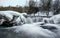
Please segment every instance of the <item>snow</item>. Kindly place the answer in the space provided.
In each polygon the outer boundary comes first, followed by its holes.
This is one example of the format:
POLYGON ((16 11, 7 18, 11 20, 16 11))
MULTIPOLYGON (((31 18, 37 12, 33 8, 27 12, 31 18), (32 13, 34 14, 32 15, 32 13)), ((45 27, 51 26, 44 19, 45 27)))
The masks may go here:
POLYGON ((0 11, 0 15, 5 16, 7 16, 5 17, 9 20, 11 20, 13 16, 6 12, 2 11, 0 11))
POLYGON ((17 38, 15 37, 19 38, 21 37, 22 38, 27 38, 25 37, 32 38, 60 38, 60 26, 59 26, 56 24, 48 24, 42 25, 48 27, 47 29, 45 29, 39 26, 37 26, 34 24, 23 24, 25 25, 17 26, 9 27, 8 30, 10 27, 10 31, 12 28, 13 35, 12 33, 10 34, 11 33, 7 33, 11 35, 8 36, 12 37, 10 36, 17 38), (50 27, 55 27, 57 29, 49 30, 48 28, 52 28, 50 27), (17 36, 13 36, 14 32, 17 36), (18 37, 18 36, 19 36, 20 37, 18 37))
POLYGON ((48 23, 49 23, 49 18, 43 18, 43 22, 48 23))
POLYGON ((60 14, 56 15, 55 15, 50 18, 50 21, 52 21, 56 24, 60 24, 60 14))
POLYGON ((13 28, 17 29, 15 31, 16 33, 23 32, 19 35, 23 35, 20 37, 24 37, 33 38, 39 38, 37 37, 42 38, 55 38, 55 34, 52 32, 46 29, 44 29, 38 26, 36 26, 32 24, 23 24, 25 25, 14 27, 13 28))
MULTIPOLYGON (((18 24, 22 21, 20 20, 24 21, 21 23, 25 22, 26 24, 26 19, 23 15, 23 14, 15 11, 11 11, 7 10, 9 11, 0 11, 0 15, 3 17, 4 15, 10 22, 13 18, 13 16, 17 16, 16 17, 14 21, 14 22, 18 24)), ((4 17, 4 19, 5 19, 5 18, 4 17)))
MULTIPOLYGON (((27 24, 25 23, 29 24, 27 23, 33 23, 33 20, 29 17, 25 18, 27 17, 23 16, 28 14, 24 13, 20 13, 15 11, 11 11, 7 10, 9 11, 0 11, 0 15, 3 17, 4 15, 10 22, 13 18, 13 16, 17 16, 16 17, 13 22, 14 23, 18 25, 21 24, 27 24)), ((4 19, 5 19, 5 18, 4 17, 4 19)))
MULTIPOLYGON (((44 17, 44 18, 43 20, 43 15, 44 16, 47 16, 46 12, 47 13, 46 11, 42 12, 38 11, 40 12, 38 12, 34 14, 30 14, 29 16, 33 21, 34 22, 40 22, 44 20, 46 17, 44 17), (42 17, 40 17, 41 15, 42 17), (35 18, 35 16, 36 16, 36 17, 35 18)), ((53 12, 51 11, 50 11, 48 16, 53 16, 53 12)), ((48 18, 47 20, 49 20, 48 18)))
POLYGON ((32 25, 40 26, 46 24, 43 22, 35 22, 37 23, 32 23, 32 25))
POLYGON ((0 19, 0 25, 4 23, 2 22, 6 21, 4 19, 0 19))
POLYGON ((60 26, 56 24, 45 24, 44 26, 54 27, 57 28, 50 31, 52 31, 58 36, 55 38, 60 38, 60 32, 59 34, 60 30, 60 26))
POLYGON ((12 11, 7 10, 9 11, 0 11, 0 15, 5 16, 6 16, 7 20, 8 18, 10 22, 13 18, 13 15, 17 16, 21 16, 22 15, 18 12, 12 11))
POLYGON ((27 20, 26 24, 27 23, 28 24, 33 23, 33 22, 32 18, 28 17, 26 18, 27 20))
MULTIPOLYGON (((15 11, 0 11, 0 15, 1 17, 5 16, 10 21, 13 19, 13 16, 16 16, 15 20, 13 21, 15 24, 18 24, 16 26, 10 27, 8 29, 10 28, 10 29, 14 29, 13 31, 14 31, 14 33, 19 34, 19 37, 23 38, 28 37, 28 38, 60 38, 60 26, 58 24, 60 24, 60 17, 59 16, 60 16, 60 14, 52 16, 51 18, 44 18, 42 19, 43 21, 41 22, 39 20, 42 20, 40 18, 38 18, 36 16, 37 20, 35 20, 35 18, 32 19, 33 18, 27 17, 27 18, 24 15, 28 15, 26 13, 20 13, 15 11), (34 22, 34 19, 36 22, 34 22), (47 21, 47 23, 44 22, 47 21), (44 27, 46 27, 45 29, 44 27), (54 27, 53 29, 52 27, 54 27), (55 28, 57 28, 55 29, 55 28), (51 22, 52 22, 52 23, 51 22)), ((6 20, 2 18, 0 19, 0 24, 2 24, 6 20)), ((37 16, 38 14, 35 14, 37 16)), ((52 12, 51 12, 52 13, 52 12)), ((44 13, 45 14, 45 13, 44 13)))
MULTIPOLYGON (((47 16, 46 12, 47 13, 46 11, 42 12, 41 13, 40 11, 36 13, 35 16, 47 16)), ((53 12, 51 10, 49 13, 49 16, 53 16, 53 12)), ((31 16, 34 16, 34 14, 31 14, 31 16)))

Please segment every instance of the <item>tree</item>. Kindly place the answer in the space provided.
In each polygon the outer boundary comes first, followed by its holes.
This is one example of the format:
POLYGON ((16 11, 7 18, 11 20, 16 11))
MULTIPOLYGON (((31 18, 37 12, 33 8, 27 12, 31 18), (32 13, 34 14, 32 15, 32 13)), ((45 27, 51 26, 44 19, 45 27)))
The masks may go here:
POLYGON ((38 7, 36 7, 36 2, 34 0, 30 0, 29 3, 29 5, 28 14, 35 13, 37 13, 38 10, 39 12, 38 7))
POLYGON ((60 2, 59 0, 55 0, 53 4, 52 5, 52 9, 54 13, 54 15, 59 14, 60 8, 59 3, 60 5, 59 1, 60 2))
POLYGON ((47 16, 48 17, 51 6, 51 1, 53 0, 41 0, 42 4, 41 9, 40 7, 41 11, 47 11, 47 14, 46 12, 47 16))

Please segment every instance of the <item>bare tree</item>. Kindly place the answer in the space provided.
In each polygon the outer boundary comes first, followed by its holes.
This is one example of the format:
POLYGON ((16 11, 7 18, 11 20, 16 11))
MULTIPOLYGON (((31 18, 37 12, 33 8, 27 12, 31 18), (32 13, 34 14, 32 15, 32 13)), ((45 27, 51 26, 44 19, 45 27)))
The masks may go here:
POLYGON ((54 0, 56 1, 52 1, 55 3, 52 3, 52 9, 54 13, 54 15, 59 14, 60 8, 59 3, 60 5, 59 1, 60 2, 59 0, 54 0))
POLYGON ((43 11, 47 11, 47 14, 46 12, 47 16, 48 17, 51 6, 51 1, 53 0, 41 0, 42 4, 41 8, 39 8, 43 11))
POLYGON ((30 0, 29 2, 29 6, 28 13, 31 13, 29 14, 33 13, 37 13, 38 9, 38 7, 36 7, 36 2, 34 0, 30 0))

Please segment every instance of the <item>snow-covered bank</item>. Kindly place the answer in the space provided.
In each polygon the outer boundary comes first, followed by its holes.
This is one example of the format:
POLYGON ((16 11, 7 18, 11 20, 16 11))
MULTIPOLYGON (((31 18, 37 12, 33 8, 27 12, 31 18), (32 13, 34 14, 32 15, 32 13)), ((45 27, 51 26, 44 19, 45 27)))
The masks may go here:
POLYGON ((58 15, 55 15, 50 18, 50 22, 56 24, 60 24, 60 14, 56 14, 58 15))

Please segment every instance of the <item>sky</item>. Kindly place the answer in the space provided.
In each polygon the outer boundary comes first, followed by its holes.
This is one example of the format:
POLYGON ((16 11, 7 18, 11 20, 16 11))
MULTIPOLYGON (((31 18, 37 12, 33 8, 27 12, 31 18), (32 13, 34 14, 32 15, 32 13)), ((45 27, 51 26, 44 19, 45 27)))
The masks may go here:
POLYGON ((27 4, 29 0, 0 0, 0 6, 5 6, 3 7, 10 6, 18 6, 16 5, 21 6, 25 6, 27 1, 27 4))
MULTIPOLYGON (((18 6, 21 6, 24 7, 25 5, 28 5, 28 2, 29 0, 0 0, 0 6, 8 7, 7 6, 17 6, 18 5, 18 6)), ((35 0, 36 1, 36 0, 35 0)), ((38 0, 37 1, 38 1, 38 0)))

